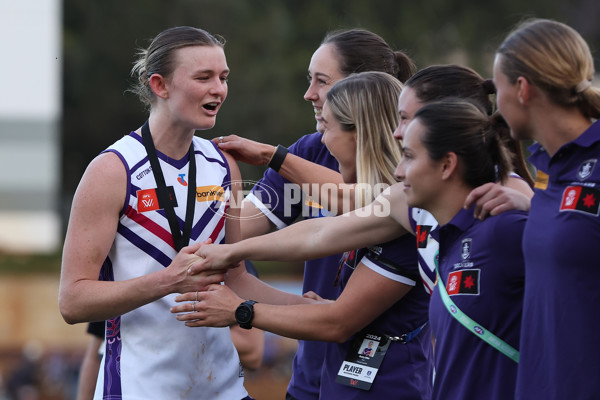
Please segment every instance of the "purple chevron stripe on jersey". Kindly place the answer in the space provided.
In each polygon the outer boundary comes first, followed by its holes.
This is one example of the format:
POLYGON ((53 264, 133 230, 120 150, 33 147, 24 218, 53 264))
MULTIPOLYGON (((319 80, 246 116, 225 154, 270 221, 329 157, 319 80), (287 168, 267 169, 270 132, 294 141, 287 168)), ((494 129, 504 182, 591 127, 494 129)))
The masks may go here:
POLYGON ((121 398, 122 393, 121 384, 121 372, 120 367, 122 344, 119 327, 120 325, 120 317, 118 317, 107 321, 105 348, 104 381, 103 394, 103 398, 121 398))
MULTIPOLYGON (((221 165, 222 167, 227 168, 228 168, 228 165, 223 162, 223 160, 214 158, 208 157, 200 151, 196 150, 195 153, 196 155, 200 155, 210 162, 215 162, 221 165)), ((230 173, 226 174, 229 175, 229 174, 230 173)))
MULTIPOLYGON (((201 217, 193 227, 191 234, 191 240, 197 240, 210 221, 217 215, 219 214, 220 205, 218 201, 215 201, 210 204, 207 209, 201 217)), ((222 218, 226 217, 223 213, 222 218)))
MULTIPOLYGON (((120 316, 106 321, 105 330, 105 355, 106 355, 103 373, 104 377, 103 398, 111 398, 105 396, 110 395, 121 396, 122 392, 121 388, 120 369, 121 343, 120 326, 121 319, 120 316)), ((107 281, 114 281, 113 266, 111 260, 107 257, 102 265, 98 280, 107 281)))
POLYGON ((147 254, 158 262, 164 267, 168 267, 172 260, 165 254, 129 229, 125 227, 120 223, 116 231, 135 246, 147 254))
MULTIPOLYGON (((224 227, 226 219, 225 215, 223 215, 220 219, 215 228, 209 237, 213 243, 216 243, 217 239, 224 227)), ((223 240, 219 243, 219 244, 223 242, 223 240)))
POLYGON ((107 257, 104 262, 101 268, 99 275, 99 280, 102 281, 114 281, 113 267, 112 264, 111 260, 107 257))
POLYGON ((138 170, 143 166, 148 163, 148 158, 149 157, 145 156, 131 168, 131 172, 128 174, 130 175, 134 173, 138 170))
POLYGON ((422 262, 425 262, 420 258, 418 259, 422 260, 419 263, 419 274, 425 290, 428 294, 432 294, 433 288, 434 287, 430 286, 430 282, 428 279, 424 279, 424 277, 428 277, 428 275, 422 267, 422 262))
MULTIPOLYGON (((159 238, 170 246, 175 249, 173 238, 170 231, 168 231, 155 222, 150 219, 142 214, 137 212, 133 207, 129 207, 125 215, 132 220, 159 238)), ((164 216, 164 212, 160 214, 164 216)))

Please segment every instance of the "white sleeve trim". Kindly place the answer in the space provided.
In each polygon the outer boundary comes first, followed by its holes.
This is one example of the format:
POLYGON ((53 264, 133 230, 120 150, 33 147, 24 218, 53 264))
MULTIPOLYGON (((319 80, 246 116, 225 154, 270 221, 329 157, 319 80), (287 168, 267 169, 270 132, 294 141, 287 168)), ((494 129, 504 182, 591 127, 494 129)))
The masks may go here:
POLYGON ((381 267, 372 261, 365 256, 359 261, 373 271, 394 281, 405 284, 411 286, 416 286, 416 281, 413 280, 401 275, 395 274, 381 267))
POLYGON ((282 229, 289 226, 285 223, 275 215, 263 204, 261 200, 252 193, 249 193, 244 199, 243 201, 249 201, 261 211, 278 229, 282 229))

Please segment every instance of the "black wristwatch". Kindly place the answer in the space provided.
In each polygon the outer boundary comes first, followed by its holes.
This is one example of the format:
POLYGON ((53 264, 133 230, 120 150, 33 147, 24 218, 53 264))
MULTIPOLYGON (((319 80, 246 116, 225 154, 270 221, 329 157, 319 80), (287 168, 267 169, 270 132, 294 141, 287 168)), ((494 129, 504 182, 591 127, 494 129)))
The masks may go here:
POLYGON ((246 329, 252 329, 252 322, 254 315, 254 309, 253 305, 258 302, 251 300, 247 300, 240 304, 237 308, 235 312, 235 317, 237 322, 241 328, 246 329))

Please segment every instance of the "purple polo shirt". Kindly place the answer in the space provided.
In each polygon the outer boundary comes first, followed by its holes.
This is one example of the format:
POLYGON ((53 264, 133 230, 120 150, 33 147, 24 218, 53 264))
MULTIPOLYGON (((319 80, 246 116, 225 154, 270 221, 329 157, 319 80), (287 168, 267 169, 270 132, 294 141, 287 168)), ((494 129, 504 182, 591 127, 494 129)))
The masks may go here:
MULTIPOLYGON (((481 221, 474 218, 472 210, 461 209, 449 223, 432 231, 431 235, 439 242, 439 268, 441 277, 452 300, 464 313, 518 350, 524 283, 524 262, 521 244, 523 231, 527 217, 526 213, 519 211, 508 211, 481 221)), ((438 282, 432 293, 429 311, 430 321, 436 342, 435 349, 435 376, 433 392, 433 399, 469 399, 504 400, 513 398, 518 364, 470 332, 448 312, 440 297, 438 282)))
MULTIPOLYGON (((304 194, 299 191, 298 186, 291 183, 273 170, 268 168, 261 180, 256 184, 248 198, 257 207, 280 229, 292 224, 297 218, 314 218, 328 216, 328 211, 311 205, 306 200, 304 194)), ((298 349, 293 362, 293 374, 287 391, 297 400, 318 399, 319 393, 321 368, 323 364, 327 343, 314 341, 299 341, 298 349)), ((337 291, 334 286, 335 279, 341 254, 337 254, 328 257, 306 261, 304 270, 303 287, 303 292, 312 291, 327 299, 337 299, 337 291)), ((317 132, 303 137, 289 147, 289 152, 308 160, 336 171, 339 171, 337 160, 330 154, 325 145, 321 143, 322 134, 317 132)))
POLYGON ((537 184, 524 234, 523 244, 526 264, 526 279, 521 342, 521 354, 516 394, 518 399, 600 399, 599 363, 600 357, 600 310, 600 259, 598 251, 600 247, 600 221, 598 207, 600 200, 600 124, 596 122, 574 141, 563 145, 552 158, 538 144, 532 145, 530 161, 538 170, 538 176, 549 176, 548 181, 537 184))
MULTIPOLYGON (((333 400, 370 399, 429 399, 431 394, 431 386, 433 363, 431 332, 428 323, 413 340, 406 344, 392 341, 369 391, 337 383, 336 377, 356 335, 352 336, 348 341, 340 344, 333 343, 328 346, 322 373, 321 388, 321 399, 333 400)), ((405 296, 371 322, 364 330, 369 333, 376 333, 397 336, 410 332, 423 325, 428 319, 427 311, 430 297, 423 288, 418 271, 416 249, 413 236, 407 234, 384 244, 347 253, 341 263, 339 294, 343 290, 351 275, 359 263, 388 278, 413 286, 405 296)))

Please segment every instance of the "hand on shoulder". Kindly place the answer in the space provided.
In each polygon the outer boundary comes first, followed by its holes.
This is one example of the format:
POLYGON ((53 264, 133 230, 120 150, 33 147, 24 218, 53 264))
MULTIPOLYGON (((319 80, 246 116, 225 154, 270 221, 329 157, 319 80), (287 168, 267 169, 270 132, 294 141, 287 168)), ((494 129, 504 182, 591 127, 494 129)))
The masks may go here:
POLYGON ((255 165, 259 166, 268 164, 275 150, 275 147, 271 145, 258 142, 235 135, 229 135, 227 136, 221 136, 212 140, 220 149, 225 151, 233 156, 236 161, 240 161, 251 165, 255 165))

